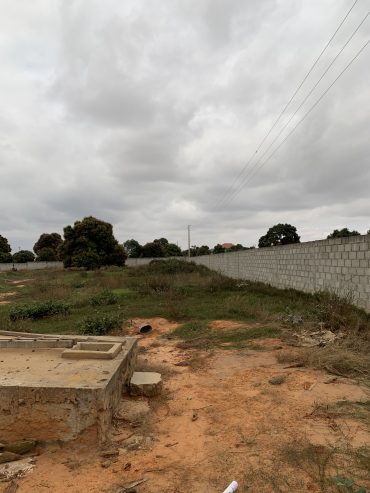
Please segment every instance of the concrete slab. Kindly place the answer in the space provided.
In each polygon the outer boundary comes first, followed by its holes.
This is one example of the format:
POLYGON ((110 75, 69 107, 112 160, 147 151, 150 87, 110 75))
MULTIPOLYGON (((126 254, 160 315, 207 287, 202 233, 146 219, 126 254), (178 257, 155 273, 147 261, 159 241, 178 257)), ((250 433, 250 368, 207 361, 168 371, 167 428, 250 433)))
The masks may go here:
MULTIPOLYGON (((101 441, 105 439, 113 416, 119 404, 123 388, 130 382, 137 354, 137 342, 135 338, 119 338, 122 349, 113 359, 102 360, 88 359, 69 360, 61 357, 64 348, 0 348, 0 421, 1 439, 6 440, 13 440, 25 438, 32 438, 38 440, 72 440, 85 430, 89 430, 92 437, 101 441)), ((73 341, 78 341, 79 336, 69 336, 73 341)), ((100 342, 108 342, 102 338, 100 342)))
POLYGON ((122 343, 105 342, 79 342, 70 349, 63 350, 62 356, 63 358, 82 359, 112 359, 116 357, 118 353, 122 350, 122 343))
POLYGON ((130 381, 130 394, 138 396, 143 395, 148 397, 157 395, 161 393, 162 389, 162 381, 161 374, 156 372, 134 372, 132 377, 130 381))

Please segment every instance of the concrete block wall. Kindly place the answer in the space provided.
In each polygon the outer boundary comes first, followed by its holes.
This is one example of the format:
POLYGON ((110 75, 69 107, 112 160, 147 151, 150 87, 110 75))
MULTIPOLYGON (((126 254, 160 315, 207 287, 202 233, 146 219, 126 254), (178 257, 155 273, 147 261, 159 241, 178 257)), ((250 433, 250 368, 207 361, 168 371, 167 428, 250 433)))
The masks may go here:
POLYGON ((279 288, 292 288, 310 293, 325 290, 329 290, 343 295, 350 292, 353 296, 356 305, 370 312, 370 235, 348 237, 308 242, 304 243, 204 256, 194 257, 190 260, 233 278, 263 282, 279 288))
POLYGON ((53 261, 49 261, 47 262, 38 262, 16 263, 0 263, 0 272, 11 271, 13 267, 18 270, 34 270, 51 268, 54 269, 63 269, 63 262, 53 261))

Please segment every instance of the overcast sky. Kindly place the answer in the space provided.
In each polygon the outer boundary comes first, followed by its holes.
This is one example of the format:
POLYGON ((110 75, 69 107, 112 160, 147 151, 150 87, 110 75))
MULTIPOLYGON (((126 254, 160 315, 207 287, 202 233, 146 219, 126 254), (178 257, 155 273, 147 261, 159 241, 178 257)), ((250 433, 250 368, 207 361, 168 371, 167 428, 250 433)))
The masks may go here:
MULTIPOLYGON (((192 224, 192 244, 240 243, 253 246, 271 225, 284 221, 295 225, 303 241, 325 237, 335 228, 348 227, 364 233, 370 228, 370 44, 295 132, 234 199, 221 201, 354 1, 354 0, 50 0, 0 0, 0 234, 8 238, 14 250, 31 248, 42 232, 63 232, 63 227, 90 214, 112 223, 118 241, 134 238, 143 243, 163 236, 185 248, 187 224, 192 224)), ((259 158, 370 8, 370 0, 359 0, 348 19, 255 159, 259 158)), ((370 36, 370 16, 281 136, 299 120, 370 36)))

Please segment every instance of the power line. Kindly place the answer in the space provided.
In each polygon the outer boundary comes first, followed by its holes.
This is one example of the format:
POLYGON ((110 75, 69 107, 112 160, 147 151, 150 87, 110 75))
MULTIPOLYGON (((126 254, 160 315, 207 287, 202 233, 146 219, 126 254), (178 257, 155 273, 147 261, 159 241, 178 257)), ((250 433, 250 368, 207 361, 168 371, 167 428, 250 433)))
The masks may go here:
POLYGON ((216 207, 221 205, 229 193, 233 190, 234 186, 247 168, 264 143, 280 120, 309 76, 329 46, 344 23, 355 6, 359 0, 355 0, 353 4, 347 12, 346 14, 327 43, 322 50, 302 80, 281 112, 275 121, 272 126, 264 137, 259 144, 257 148, 252 154, 247 162, 236 177, 231 185, 222 196, 216 207))
POLYGON ((339 79, 348 69, 352 64, 360 55, 369 44, 370 42, 370 38, 367 41, 334 80, 321 95, 291 130, 273 151, 261 164, 258 169, 256 168, 254 173, 248 177, 246 181, 244 181, 232 199, 234 199, 240 192, 245 185, 251 181, 251 180, 257 172, 259 170, 266 164, 293 133, 296 129, 307 117, 320 102, 335 84, 339 79))
POLYGON ((302 107, 314 91, 321 81, 350 42, 363 24, 370 14, 370 10, 364 17, 339 51, 333 59, 329 64, 321 76, 316 83, 315 83, 306 96, 294 112, 286 122, 275 137, 262 154, 259 159, 255 162, 246 175, 243 179, 239 187, 235 188, 234 192, 226 199, 226 204, 232 201, 239 188, 243 188, 248 177, 253 174, 254 171, 267 153, 282 134, 294 117, 302 107))

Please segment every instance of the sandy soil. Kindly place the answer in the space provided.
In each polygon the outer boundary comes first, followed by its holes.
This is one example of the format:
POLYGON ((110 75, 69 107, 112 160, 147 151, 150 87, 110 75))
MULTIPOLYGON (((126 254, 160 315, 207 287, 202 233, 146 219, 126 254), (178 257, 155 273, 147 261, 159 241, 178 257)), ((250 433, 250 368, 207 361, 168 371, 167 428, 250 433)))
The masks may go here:
MULTIPOLYGON (((330 404, 342 399, 359 400, 370 400, 369 390, 346 379, 330 379, 327 373, 301 368, 286 368, 276 362, 276 352, 284 345, 278 340, 259 340, 258 344, 265 350, 216 350, 208 352, 178 347, 177 342, 159 338, 164 332, 175 329, 176 325, 163 319, 133 320, 130 331, 134 335, 141 323, 148 322, 154 327, 153 332, 141 337, 139 364, 161 371, 165 382, 163 397, 150 399, 125 397, 122 403, 122 411, 112 430, 112 442, 107 448, 119 450, 118 457, 107 459, 101 457, 101 450, 80 443, 48 445, 37 458, 34 469, 18 481, 18 493, 39 492, 70 493, 115 493, 131 482, 144 478, 148 480, 135 488, 138 493, 222 492, 234 478, 241 484, 240 491, 250 491, 259 493, 275 491, 258 472, 273 472, 284 478, 289 476, 300 483, 295 492, 318 491, 317 485, 310 475, 299 471, 293 471, 278 461, 279 450, 285 444, 309 441, 318 446, 336 444, 344 438, 356 446, 370 443, 369 431, 364 422, 314 412, 320 404, 330 404), (269 381, 272 377, 283 374, 287 377, 282 385, 272 385, 269 381)), ((230 330, 230 326, 222 320, 214 326, 230 330)))

